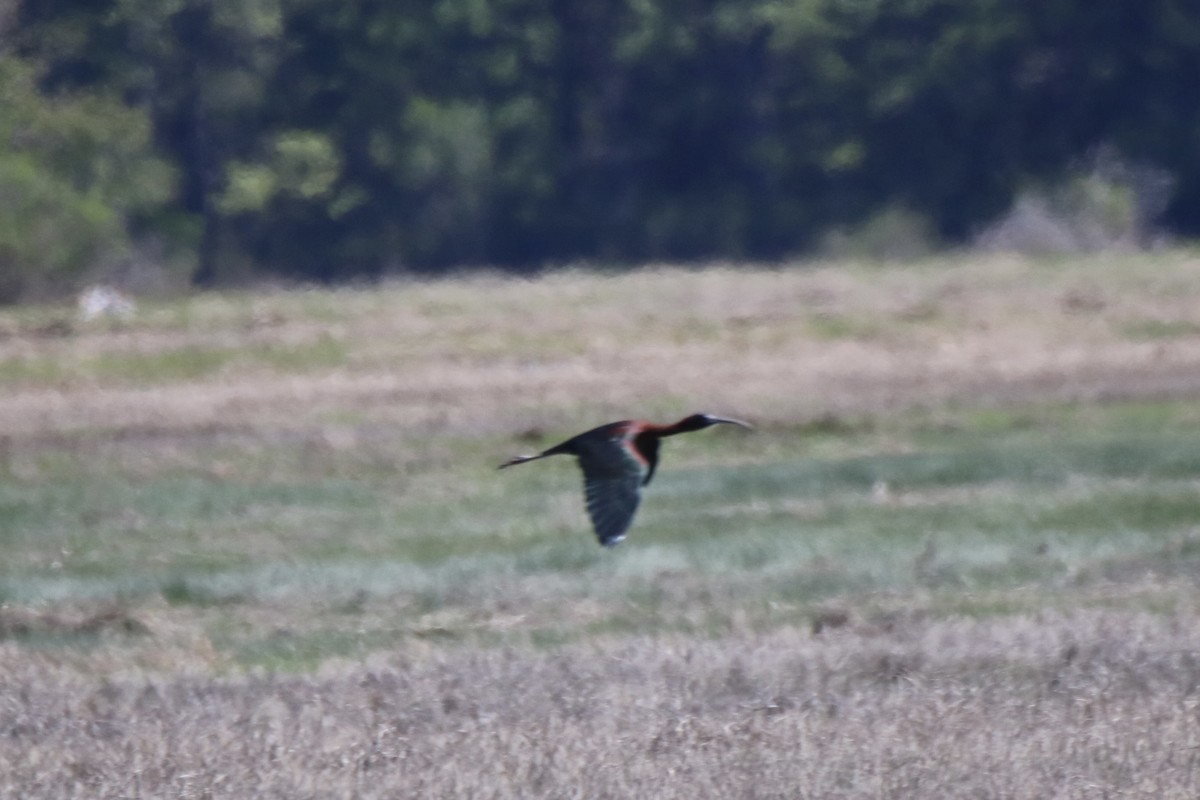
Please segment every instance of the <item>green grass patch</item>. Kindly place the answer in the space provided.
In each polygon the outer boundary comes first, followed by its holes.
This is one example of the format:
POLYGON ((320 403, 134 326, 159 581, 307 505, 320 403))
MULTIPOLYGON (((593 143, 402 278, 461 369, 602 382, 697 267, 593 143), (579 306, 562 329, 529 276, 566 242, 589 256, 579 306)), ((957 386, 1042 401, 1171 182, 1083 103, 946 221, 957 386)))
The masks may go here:
POLYGON ((1200 335, 1200 323, 1191 320, 1181 319, 1162 319, 1150 318, 1127 321, 1119 325, 1119 332, 1127 338, 1141 340, 1167 340, 1200 335))
POLYGON ((856 339, 868 339, 880 337, 886 333, 886 326, 878 317, 864 317, 845 314, 817 313, 807 317, 807 327, 809 334, 817 338, 829 340, 856 339))
MULTIPOLYGON (((15 604, 157 603, 173 615, 203 622, 214 645, 234 666, 305 672, 330 657, 358 658, 375 649, 522 643, 548 648, 594 636, 724 636, 732 630, 808 624, 814 609, 921 603, 933 614, 978 616, 1031 612, 1042 603, 1067 605, 1101 587, 1200 574, 1200 491, 1200 413, 1188 399, 1082 404, 1026 404, 1010 408, 949 407, 887 414, 823 415, 770 426, 754 434, 724 429, 670 441, 627 541, 611 551, 597 546, 584 511, 579 473, 568 457, 497 473, 494 465, 512 453, 557 441, 553 432, 532 443, 468 427, 416 431, 354 407, 329 409, 318 430, 271 429, 260 437, 204 431, 172 437, 84 435, 24 443, 7 455, 9 476, 0 486, 0 600, 15 604), (391 616, 371 606, 392 603, 391 616)), ((91 378, 143 386, 258 368, 273 373, 337 368, 355 359, 341 339, 320 336, 305 343, 191 348, 17 367, 0 363, 0 381, 62 381, 91 369, 91 378)), ((663 395, 647 405, 665 420, 691 401, 663 395)))
POLYGON ((230 370, 266 369, 279 373, 297 373, 334 368, 344 364, 348 357, 345 344, 327 335, 321 335, 313 341, 302 343, 257 343, 234 347, 197 344, 145 352, 129 351, 103 352, 82 357, 64 356, 13 356, 0 361, 0 386, 52 386, 82 384, 149 385, 200 381, 230 370))

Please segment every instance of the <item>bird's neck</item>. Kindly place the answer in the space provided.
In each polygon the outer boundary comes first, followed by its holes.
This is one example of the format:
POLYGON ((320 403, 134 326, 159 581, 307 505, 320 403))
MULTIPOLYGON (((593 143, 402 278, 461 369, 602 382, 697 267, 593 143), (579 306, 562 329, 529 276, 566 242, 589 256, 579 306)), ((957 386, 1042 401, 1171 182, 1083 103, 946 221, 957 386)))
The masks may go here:
POLYGON ((650 430, 660 437, 665 437, 688 432, 691 432, 703 429, 706 425, 703 421, 693 417, 688 417, 671 424, 650 426, 650 430))

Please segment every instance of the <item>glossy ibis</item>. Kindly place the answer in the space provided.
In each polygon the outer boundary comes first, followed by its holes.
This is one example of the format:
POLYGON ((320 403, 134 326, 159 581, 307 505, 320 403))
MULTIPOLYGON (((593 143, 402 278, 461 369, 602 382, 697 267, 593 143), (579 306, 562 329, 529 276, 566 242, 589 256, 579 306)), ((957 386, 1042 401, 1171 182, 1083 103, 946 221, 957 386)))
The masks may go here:
POLYGON ((744 421, 707 414, 694 414, 672 424, 660 425, 638 420, 627 420, 610 423, 580 434, 536 455, 516 457, 500 465, 499 469, 559 454, 575 455, 583 472, 587 510, 600 543, 608 548, 624 539, 630 527, 641 497, 641 489, 651 481, 657 467, 661 438, 699 430, 721 423, 737 425, 749 429, 753 427, 744 421))

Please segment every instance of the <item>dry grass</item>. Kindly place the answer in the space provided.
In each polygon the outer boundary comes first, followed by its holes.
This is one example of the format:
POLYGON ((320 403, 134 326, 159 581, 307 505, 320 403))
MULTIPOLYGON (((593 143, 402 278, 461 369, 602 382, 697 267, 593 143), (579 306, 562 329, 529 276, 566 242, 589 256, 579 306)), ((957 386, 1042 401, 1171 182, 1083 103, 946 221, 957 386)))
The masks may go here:
POLYGON ((1102 257, 1053 265, 1003 258, 971 262, 969 268, 941 262, 905 269, 834 266, 775 271, 725 268, 647 271, 613 278, 569 273, 529 283, 485 277, 429 284, 396 284, 379 291, 212 297, 150 311, 133 324, 77 326, 59 338, 35 335, 43 322, 10 322, 0 347, 0 429, 15 437, 84 430, 196 430, 333 425, 339 419, 384 423, 415 431, 473 435, 573 424, 584 407, 588 418, 625 414, 633 408, 675 413, 701 402, 768 422, 789 423, 830 413, 873 412, 957 402, 1075 401, 1117 396, 1192 392, 1200 388, 1200 263, 1185 253, 1142 259, 1102 257), (207 364, 191 374, 171 360, 172 353, 185 364, 207 364))
POLYGON ((33 309, 0 315, 0 770, 0 797, 759 797, 1188 798, 1200 796, 1200 634, 1194 590, 1200 577, 1200 410, 1200 260, 1182 253, 1043 263, 1001 257, 888 269, 844 263, 783 270, 667 268, 614 276, 575 272, 524 283, 485 275, 356 291, 216 295, 145 307, 130 321, 77 322, 61 309, 33 309), (673 445, 628 543, 604 553, 588 538, 570 465, 496 477, 494 463, 592 423, 634 414, 663 418, 702 408, 760 422, 759 436, 701 435, 673 445))
POLYGON ((114 797, 451 797, 728 798, 732 797, 961 798, 1194 798, 1200 790, 1200 627, 1191 606, 1166 614, 1097 612, 936 621, 900 614, 885 625, 840 627, 817 635, 787 628, 760 635, 732 635, 709 641, 678 637, 606 639, 546 652, 501 649, 390 653, 359 666, 329 665, 317 676, 256 675, 215 680, 205 676, 126 675, 97 683, 46 659, 32 659, 12 646, 1 651, 0 795, 25 798, 114 797))

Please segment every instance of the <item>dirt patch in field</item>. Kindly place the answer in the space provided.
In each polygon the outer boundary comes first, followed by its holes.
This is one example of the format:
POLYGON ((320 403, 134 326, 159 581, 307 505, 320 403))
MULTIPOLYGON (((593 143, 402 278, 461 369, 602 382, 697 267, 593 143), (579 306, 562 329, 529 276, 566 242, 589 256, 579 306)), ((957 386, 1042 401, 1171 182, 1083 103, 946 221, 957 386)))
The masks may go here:
POLYGON ((101 634, 107 632, 141 635, 150 633, 149 627, 137 617, 119 608, 111 608, 71 614, 5 606, 0 606, 0 640, 36 637, 72 636, 101 634))

